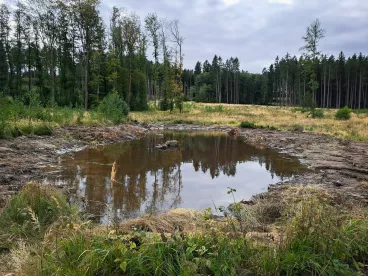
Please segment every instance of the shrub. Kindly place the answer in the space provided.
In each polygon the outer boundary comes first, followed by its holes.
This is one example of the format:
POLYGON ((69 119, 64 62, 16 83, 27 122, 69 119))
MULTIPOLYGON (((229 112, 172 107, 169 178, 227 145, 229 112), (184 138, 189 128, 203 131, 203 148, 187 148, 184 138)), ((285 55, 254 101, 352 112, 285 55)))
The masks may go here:
POLYGON ((179 95, 175 97, 174 102, 175 102, 175 106, 179 109, 180 113, 181 113, 183 109, 184 95, 185 94, 180 93, 179 95))
POLYGON ((240 126, 241 128, 245 128, 256 129, 257 127, 257 126, 254 122, 244 121, 242 122, 241 122, 240 126))
POLYGON ((129 111, 128 105, 121 98, 116 91, 112 91, 103 99, 98 108, 98 112, 102 114, 106 119, 110 120, 115 124, 120 122, 123 117, 128 115, 129 111))
POLYGON ((340 109, 336 112, 335 117, 338 120, 349 120, 351 117, 352 110, 346 106, 345 107, 340 109))
POLYGON ((167 98, 164 98, 160 101, 159 106, 159 107, 161 111, 165 111, 169 110, 170 106, 170 104, 167 98))
POLYGON ((321 109, 316 109, 312 110, 310 114, 312 117, 313 118, 324 118, 324 111, 321 109))

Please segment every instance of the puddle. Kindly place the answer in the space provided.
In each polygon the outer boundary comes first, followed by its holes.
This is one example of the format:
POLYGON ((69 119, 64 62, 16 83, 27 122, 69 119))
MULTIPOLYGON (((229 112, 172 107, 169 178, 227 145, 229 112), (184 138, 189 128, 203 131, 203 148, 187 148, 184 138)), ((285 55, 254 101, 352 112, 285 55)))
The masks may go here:
POLYGON ((237 139, 220 132, 164 132, 164 135, 151 134, 140 140, 85 149, 75 153, 64 156, 60 161, 55 184, 72 186, 75 192, 71 197, 72 201, 82 201, 86 212, 92 214, 98 222, 104 223, 132 218, 148 213, 156 214, 166 210, 179 207, 202 210, 209 207, 218 206, 226 206, 234 201, 232 196, 227 194, 228 187, 236 189, 235 200, 249 200, 253 195, 266 191, 268 185, 289 179, 295 175, 307 171, 307 166, 303 164, 297 159, 275 151, 262 146, 252 146, 245 143, 241 138, 237 139), (181 144, 179 149, 164 151, 156 150, 155 146, 168 140, 177 140, 181 144))

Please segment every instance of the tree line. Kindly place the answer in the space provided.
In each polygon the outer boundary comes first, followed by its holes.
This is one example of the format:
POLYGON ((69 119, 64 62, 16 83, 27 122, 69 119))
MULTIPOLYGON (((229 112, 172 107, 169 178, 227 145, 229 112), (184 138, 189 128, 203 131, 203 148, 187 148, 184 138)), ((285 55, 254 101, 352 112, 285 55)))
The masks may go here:
POLYGON ((201 102, 244 104, 304 105, 309 104, 324 108, 348 106, 352 108, 368 108, 368 57, 361 54, 346 58, 342 51, 338 57, 321 54, 318 48, 319 41, 325 36, 325 32, 321 27, 319 20, 314 21, 308 28, 303 40, 305 44, 300 57, 293 56, 277 57, 275 62, 258 74, 253 74, 240 69, 240 62, 237 57, 224 60, 219 55, 215 55, 212 61, 197 62, 193 70, 183 69, 183 39, 179 29, 179 22, 161 19, 155 14, 148 14, 143 21, 134 13, 122 8, 113 7, 108 26, 105 26, 99 10, 99 0, 19 0, 13 10, 5 4, 0 4, 0 92, 13 98, 26 100, 30 93, 36 94, 43 105, 54 105, 90 108, 96 106, 108 93, 117 93, 128 105, 131 110, 144 110, 148 108, 148 100, 154 100, 155 106, 163 110, 173 109, 175 104, 181 111, 184 98, 201 102), (150 45, 153 51, 151 55, 146 53, 150 45))
POLYGON ((312 105, 325 108, 339 108, 345 106, 356 109, 368 108, 368 56, 364 56, 362 53, 346 58, 342 51, 338 57, 331 55, 321 54, 318 48, 319 41, 325 36, 325 32, 321 27, 319 20, 315 20, 307 29, 306 35, 302 38, 305 44, 301 49, 302 55, 298 58, 287 54, 283 58, 276 57, 275 62, 263 70, 261 74, 254 74, 239 70, 240 63, 238 58, 231 58, 225 61, 219 56, 215 55, 211 63, 207 59, 203 64, 198 61, 194 70, 183 70, 183 81, 186 96, 194 100, 204 102, 242 104, 270 104, 286 106, 305 105, 312 105))
POLYGON ((181 77, 183 58, 182 48, 184 39, 180 35, 178 20, 168 21, 161 19, 155 14, 148 14, 143 21, 134 13, 122 8, 114 7, 110 17, 109 26, 105 26, 99 10, 100 0, 25 0, 17 2, 14 10, 4 3, 0 5, 0 93, 16 99, 26 99, 30 93, 38 94, 41 104, 90 108, 98 104, 103 97, 110 93, 117 93, 129 106, 131 110, 146 110, 148 99, 155 99, 163 110, 172 108, 175 101, 179 105, 182 98, 181 77), (152 59, 146 56, 149 44, 153 49, 152 59))

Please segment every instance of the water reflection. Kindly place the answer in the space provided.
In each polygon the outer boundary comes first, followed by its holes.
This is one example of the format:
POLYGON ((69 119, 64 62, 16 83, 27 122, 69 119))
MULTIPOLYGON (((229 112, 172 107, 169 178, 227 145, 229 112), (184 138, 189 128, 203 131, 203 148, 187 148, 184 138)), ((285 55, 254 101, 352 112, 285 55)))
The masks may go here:
POLYGON ((247 145, 241 140, 230 137, 226 134, 217 132, 167 132, 163 136, 152 134, 140 140, 102 147, 90 148, 77 153, 62 160, 62 172, 59 180, 73 186, 77 187, 76 198, 84 198, 86 211, 94 215, 102 222, 117 220, 134 217, 147 213, 156 213, 163 210, 180 207, 202 209, 213 205, 211 198, 215 201, 215 205, 225 205, 231 202, 231 198, 226 194, 227 186, 237 189, 236 197, 240 200, 249 198, 254 194, 264 191, 269 184, 279 182, 307 169, 296 159, 280 154, 266 148, 247 145), (159 151, 155 149, 155 145, 171 139, 178 140, 181 145, 180 149, 169 151, 159 151))

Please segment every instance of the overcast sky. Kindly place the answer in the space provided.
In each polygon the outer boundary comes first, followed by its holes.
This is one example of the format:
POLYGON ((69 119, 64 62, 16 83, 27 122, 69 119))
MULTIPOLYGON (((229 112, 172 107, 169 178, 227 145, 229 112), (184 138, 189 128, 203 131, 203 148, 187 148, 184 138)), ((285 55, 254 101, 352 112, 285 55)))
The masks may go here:
POLYGON ((240 60, 242 69, 251 72, 259 72, 266 66, 268 67, 277 55, 283 56, 288 52, 292 55, 300 55, 299 49, 303 43, 301 38, 304 34, 308 25, 318 17, 327 33, 321 44, 322 53, 337 55, 342 49, 346 55, 362 52, 368 53, 368 0, 153 0, 102 0, 102 12, 104 17, 108 17, 113 6, 122 6, 135 12, 143 18, 146 14, 155 12, 160 16, 169 20, 176 19, 180 21, 182 35, 185 39, 184 48, 185 57, 184 59, 185 67, 193 68, 198 59, 202 62, 207 59, 211 61, 215 53, 221 56, 225 59, 236 55, 240 60))

